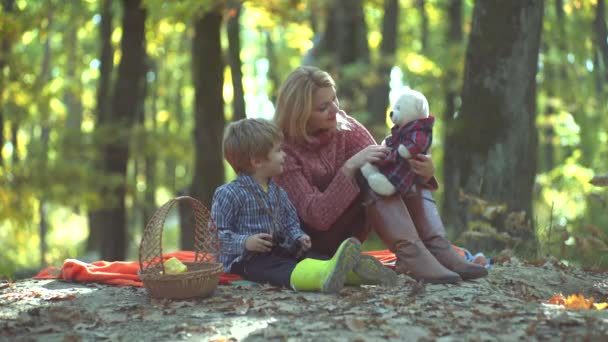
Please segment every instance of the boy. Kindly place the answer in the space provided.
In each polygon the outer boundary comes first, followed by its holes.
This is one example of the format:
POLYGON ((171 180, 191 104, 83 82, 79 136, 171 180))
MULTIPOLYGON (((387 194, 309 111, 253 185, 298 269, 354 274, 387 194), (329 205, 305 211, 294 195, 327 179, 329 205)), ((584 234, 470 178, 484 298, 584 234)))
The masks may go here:
POLYGON ((224 157, 237 173, 237 179, 219 187, 214 194, 211 215, 218 228, 221 248, 220 260, 224 265, 224 271, 241 275, 246 279, 258 282, 266 282, 279 286, 289 287, 299 291, 312 291, 317 290, 328 293, 340 291, 348 277, 353 282, 365 282, 351 271, 356 267, 363 269, 362 275, 373 273, 373 265, 366 267, 370 262, 360 263, 360 242, 353 238, 345 240, 340 246, 333 257, 329 258, 308 252, 311 246, 310 237, 301 230, 298 216, 285 191, 276 185, 271 179, 283 172, 284 153, 281 149, 283 136, 276 126, 268 121, 256 119, 243 119, 228 125, 225 132, 223 144, 224 157))

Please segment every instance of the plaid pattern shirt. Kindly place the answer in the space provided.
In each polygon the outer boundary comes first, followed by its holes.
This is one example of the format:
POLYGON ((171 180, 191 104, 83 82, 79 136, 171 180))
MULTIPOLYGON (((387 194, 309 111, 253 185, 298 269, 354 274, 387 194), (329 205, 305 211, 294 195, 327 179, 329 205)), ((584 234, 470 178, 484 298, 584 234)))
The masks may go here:
POLYGON ((211 216, 218 228, 220 243, 220 262, 224 263, 224 272, 229 272, 233 263, 241 260, 249 253, 245 249, 245 241, 249 236, 261 233, 267 233, 272 235, 273 219, 269 214, 267 208, 271 211, 277 224, 277 234, 281 234, 289 244, 295 244, 296 240, 305 234, 300 227, 300 222, 295 208, 289 199, 285 191, 272 181, 269 182, 268 191, 263 191, 260 185, 253 180, 250 176, 241 174, 233 181, 219 187, 215 192, 212 203, 211 216))
POLYGON ((406 194, 414 183, 416 175, 412 170, 408 160, 399 155, 398 150, 399 145, 404 145, 409 151, 412 157, 414 157, 419 154, 426 154, 432 143, 432 130, 434 123, 434 116, 430 115, 428 118, 415 120, 400 128, 395 125, 391 130, 391 135, 385 139, 386 145, 392 150, 384 160, 374 163, 378 168, 398 190, 402 195, 406 194))

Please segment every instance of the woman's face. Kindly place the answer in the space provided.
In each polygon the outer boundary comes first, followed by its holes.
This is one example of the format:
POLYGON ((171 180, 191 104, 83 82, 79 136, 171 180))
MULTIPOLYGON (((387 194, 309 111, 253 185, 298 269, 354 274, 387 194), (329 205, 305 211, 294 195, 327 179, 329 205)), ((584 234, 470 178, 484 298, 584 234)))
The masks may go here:
POLYGON ((339 110, 339 104, 334 87, 325 87, 317 89, 313 95, 312 104, 313 104, 311 116, 308 121, 307 128, 308 133, 315 133, 322 130, 328 130, 335 129, 337 125, 336 116, 339 110))

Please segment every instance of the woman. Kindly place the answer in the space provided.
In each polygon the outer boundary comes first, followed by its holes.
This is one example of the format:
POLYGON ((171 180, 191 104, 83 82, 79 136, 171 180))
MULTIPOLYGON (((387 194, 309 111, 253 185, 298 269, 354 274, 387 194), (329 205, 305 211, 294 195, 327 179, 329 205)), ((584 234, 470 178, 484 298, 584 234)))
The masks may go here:
POLYGON ((371 228, 375 230, 386 245, 397 256, 396 271, 410 276, 415 279, 433 283, 454 283, 464 279, 472 279, 487 276, 487 270, 482 266, 467 262, 453 249, 447 238, 430 191, 437 188, 432 160, 424 154, 411 161, 412 167, 421 180, 410 195, 402 199, 398 194, 387 197, 375 195, 366 185, 359 173, 360 167, 366 163, 381 160, 389 153, 386 147, 377 145, 368 131, 357 121, 339 109, 334 82, 329 74, 315 67, 301 66, 292 72, 280 88, 276 104, 275 121, 285 136, 284 149, 286 156, 283 174, 276 178, 276 182, 285 189, 296 208, 304 229, 312 237, 312 249, 320 253, 332 255, 343 240, 353 235, 364 242, 371 228))

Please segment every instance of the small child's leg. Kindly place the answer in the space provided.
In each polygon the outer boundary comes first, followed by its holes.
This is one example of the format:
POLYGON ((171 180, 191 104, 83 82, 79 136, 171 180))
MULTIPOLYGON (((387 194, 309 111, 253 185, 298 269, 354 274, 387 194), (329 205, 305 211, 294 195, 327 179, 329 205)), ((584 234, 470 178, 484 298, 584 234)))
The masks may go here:
POLYGON ((320 291, 326 293, 334 293, 339 291, 344 285, 347 275, 359 261, 361 249, 361 244, 356 238, 349 238, 340 244, 339 248, 331 259, 327 260, 320 260, 309 258, 304 259, 297 264, 291 273, 291 285, 294 290, 299 291, 320 291))
POLYGON ((281 257, 270 254, 262 254, 254 256, 250 259, 241 262, 242 268, 242 272, 241 276, 248 280, 263 283, 269 283, 276 286, 290 287, 290 274, 297 264, 297 260, 290 258, 281 257))

